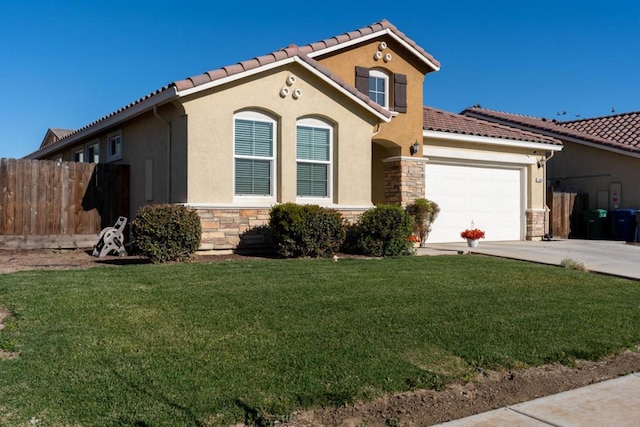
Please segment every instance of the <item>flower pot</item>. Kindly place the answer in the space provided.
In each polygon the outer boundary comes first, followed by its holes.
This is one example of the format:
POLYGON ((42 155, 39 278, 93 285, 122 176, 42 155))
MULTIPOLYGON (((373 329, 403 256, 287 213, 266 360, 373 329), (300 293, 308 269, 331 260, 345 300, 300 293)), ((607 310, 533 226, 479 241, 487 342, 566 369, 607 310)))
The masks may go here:
POLYGON ((471 239, 467 238, 467 241, 468 247, 472 247, 474 248, 478 246, 479 240, 480 239, 471 239))

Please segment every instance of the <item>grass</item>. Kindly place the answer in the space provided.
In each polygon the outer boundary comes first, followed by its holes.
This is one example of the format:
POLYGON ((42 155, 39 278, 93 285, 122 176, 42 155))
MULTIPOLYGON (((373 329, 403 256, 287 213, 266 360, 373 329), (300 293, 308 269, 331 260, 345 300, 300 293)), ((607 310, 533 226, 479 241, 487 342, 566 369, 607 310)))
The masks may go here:
POLYGON ((560 268, 491 258, 447 257, 409 257, 372 260, 257 260, 179 265, 151 265, 58 272, 26 272, 0 276, 0 306, 11 311, 0 339, 5 351, 20 352, 18 359, 0 361, 0 425, 26 425, 32 418, 40 420, 38 425, 163 426, 183 425, 208 426, 242 421, 263 424, 286 417, 294 409, 325 405, 338 405, 391 392, 441 387, 452 379, 467 377, 478 369, 516 368, 553 362, 571 363, 575 358, 596 359, 640 344, 640 283, 560 268))

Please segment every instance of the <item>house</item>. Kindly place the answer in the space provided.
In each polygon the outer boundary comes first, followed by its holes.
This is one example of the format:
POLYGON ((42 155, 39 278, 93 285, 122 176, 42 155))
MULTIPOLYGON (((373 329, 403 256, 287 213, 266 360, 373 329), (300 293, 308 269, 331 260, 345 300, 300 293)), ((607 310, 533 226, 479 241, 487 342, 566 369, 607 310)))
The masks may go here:
POLYGON ((547 164, 548 182, 554 191, 576 193, 582 195, 585 202, 584 210, 603 209, 609 211, 618 209, 633 210, 640 209, 640 136, 640 112, 617 114, 608 116, 567 121, 552 120, 496 111, 477 107, 473 107, 462 111, 463 115, 501 124, 522 130, 531 131, 556 138, 562 141, 564 149, 551 158, 547 164))
MULTIPOLYGON (((435 127, 424 121, 431 117, 423 103, 423 84, 426 75, 441 68, 437 60, 385 19, 366 27, 303 46, 293 45, 249 60, 176 81, 52 143, 45 143, 27 158, 125 163, 130 166, 130 217, 134 217, 139 207, 152 203, 180 203, 197 209, 203 223, 202 250, 228 250, 261 243, 260 227, 267 223, 270 206, 286 202, 312 203, 337 209, 351 221, 377 203, 407 204, 419 197, 441 197, 454 182, 446 175, 457 171, 466 174, 488 169, 492 175, 510 169, 510 177, 485 179, 486 186, 501 186, 504 179, 513 187, 512 231, 501 233, 503 219, 484 224, 491 214, 480 210, 500 201, 495 192, 465 212, 453 210, 450 231, 438 230, 439 240, 459 241, 459 233, 472 219, 487 230, 487 239, 538 239, 543 235, 544 221, 543 171, 537 165, 561 146, 554 138, 542 137, 466 118, 448 114, 448 127, 435 127)), ((438 221, 447 222, 448 202, 442 204, 447 208, 438 221)))

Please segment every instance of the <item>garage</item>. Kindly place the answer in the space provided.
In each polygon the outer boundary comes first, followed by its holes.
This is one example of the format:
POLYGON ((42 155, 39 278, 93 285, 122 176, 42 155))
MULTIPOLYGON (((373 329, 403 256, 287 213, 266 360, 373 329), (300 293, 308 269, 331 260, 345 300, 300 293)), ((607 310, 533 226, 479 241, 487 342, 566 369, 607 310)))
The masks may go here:
POLYGON ((499 241, 523 239, 524 207, 524 184, 525 175, 524 168, 514 167, 510 168, 479 164, 454 164, 427 162, 425 166, 425 197, 437 203, 442 210, 433 225, 427 243, 461 242, 460 232, 471 226, 471 222, 486 233, 486 240, 499 241))

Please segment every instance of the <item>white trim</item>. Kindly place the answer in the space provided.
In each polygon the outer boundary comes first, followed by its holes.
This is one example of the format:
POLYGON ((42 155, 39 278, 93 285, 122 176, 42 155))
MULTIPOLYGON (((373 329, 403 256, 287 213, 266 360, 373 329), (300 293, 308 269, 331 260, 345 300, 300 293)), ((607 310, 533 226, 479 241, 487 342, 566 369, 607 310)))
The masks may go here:
POLYGON ((397 156, 392 156, 394 157, 389 157, 382 160, 384 164, 385 163, 400 161, 404 161, 423 162, 427 162, 429 159, 425 157, 419 157, 397 156))
POLYGON ((439 71, 441 67, 437 66, 421 53, 389 29, 387 28, 383 30, 375 32, 368 35, 362 36, 355 39, 313 52, 307 55, 312 58, 346 48, 381 36, 388 35, 402 45, 423 62, 435 71, 439 71))
POLYGON ((353 100, 380 119, 388 123, 392 119, 379 112, 367 103, 350 92, 329 77, 295 55, 294 57, 268 64, 246 71, 242 72, 187 89, 177 92, 178 97, 183 97, 187 96, 231 82, 286 65, 294 62, 302 66, 349 98, 353 100))
POLYGON ((115 126, 131 118, 141 114, 153 108, 154 105, 159 105, 167 102, 178 95, 176 87, 170 87, 157 94, 154 95, 137 104, 118 113, 112 113, 113 115, 109 117, 101 119, 98 123, 92 124, 63 140, 65 144, 59 145, 55 143, 42 150, 39 150, 30 154, 24 158, 28 159, 43 158, 54 152, 64 149, 72 145, 79 140, 84 139, 101 131, 107 128, 115 126))
POLYGON ((249 110, 245 111, 241 111, 233 115, 233 156, 232 195, 235 202, 261 205, 265 204, 269 205, 275 203, 277 196, 277 171, 278 131, 278 121, 271 116, 256 110, 249 110), (245 120, 254 121, 272 124, 272 152, 270 157, 240 155, 236 155, 236 120, 245 120), (242 159, 266 161, 270 161, 270 180, 271 182, 269 195, 240 195, 236 194, 236 159, 242 159))
POLYGON ((533 142, 491 137, 479 136, 437 131, 423 130, 423 137, 457 141, 479 143, 477 144, 494 145, 507 147, 528 148, 537 150, 556 151, 561 151, 563 147, 560 145, 555 145, 544 143, 539 143, 533 142))
MULTIPOLYGON (((389 94, 390 90, 390 77, 388 73, 379 69, 374 68, 369 70, 369 82, 372 78, 376 79, 383 80, 384 86, 384 93, 383 91, 384 99, 384 104, 377 103, 388 110, 391 110, 390 105, 390 98, 389 94)), ((369 98, 373 101, 371 97, 371 89, 369 89, 369 98)))
MULTIPOLYGON (((263 209, 267 208, 269 209, 275 206, 285 203, 286 202, 276 202, 266 205, 261 204, 239 203, 226 204, 212 203, 183 203, 177 204, 187 207, 197 209, 263 209)), ((329 203, 322 206, 329 208, 342 211, 356 211, 367 210, 373 208, 374 204, 368 205, 355 206, 351 205, 344 205, 329 203)))
POLYGON ((296 136, 296 201, 300 203, 317 203, 315 204, 330 203, 333 199, 333 193, 334 149, 334 129, 332 125, 320 119, 312 117, 297 120, 296 125, 296 135, 299 126, 311 128, 327 129, 329 132, 329 161, 322 161, 303 159, 298 159, 297 146, 298 141, 296 136), (299 163, 318 164, 327 165, 327 195, 324 197, 302 196, 297 195, 297 186, 298 180, 297 171, 297 167, 299 163))
MULTIPOLYGON (((489 152, 445 147, 431 146, 425 145, 423 149, 423 154, 431 159, 435 158, 438 159, 449 159, 449 163, 454 163, 471 161, 476 162, 488 162, 492 164, 530 165, 536 164, 537 160, 536 156, 524 154, 489 152)), ((438 160, 431 161, 438 164, 438 160)))
POLYGON ((111 162, 121 160, 123 157, 123 151, 124 145, 123 141, 122 132, 118 130, 107 135, 107 151, 106 155, 107 159, 107 162, 111 162), (111 140, 119 137, 119 152, 112 155, 111 148, 111 140))
POLYGON ((525 212, 536 212, 543 213, 547 212, 547 209, 543 208, 528 208, 530 209, 526 209, 525 212))

